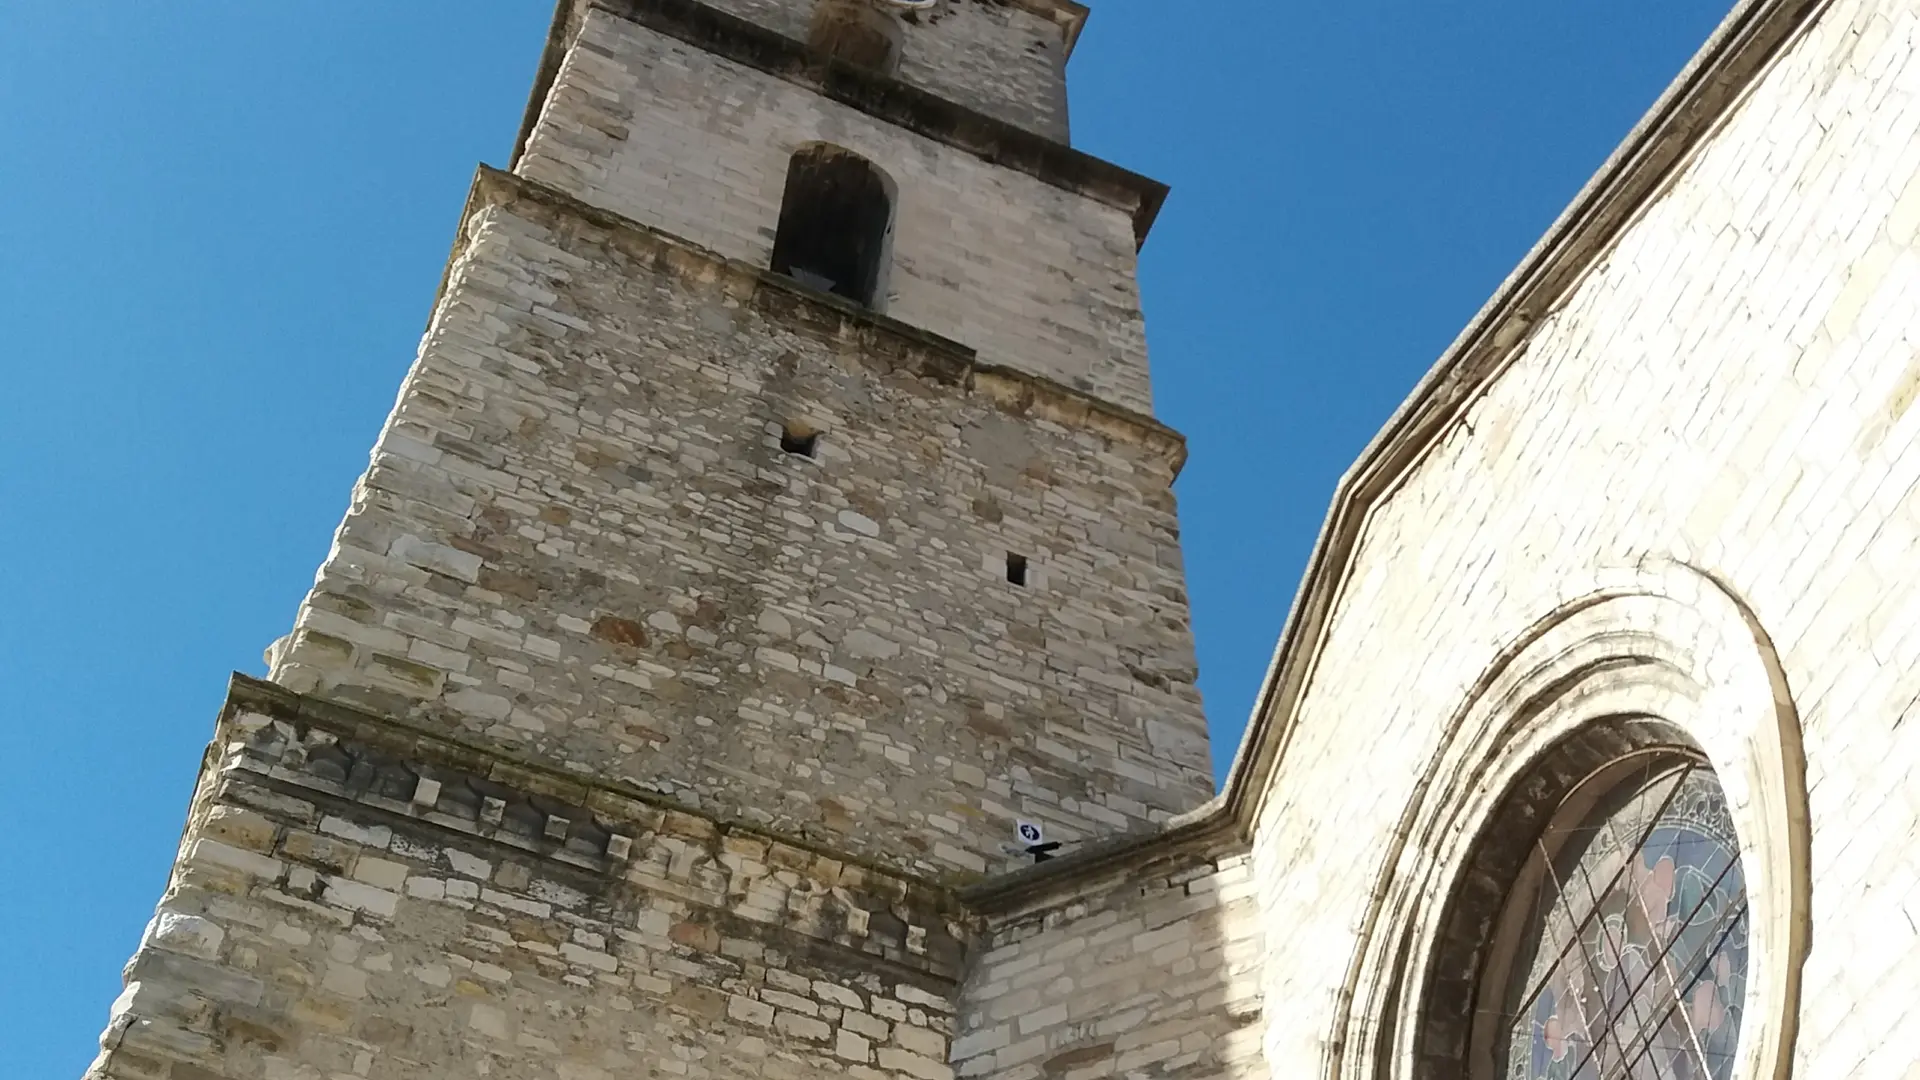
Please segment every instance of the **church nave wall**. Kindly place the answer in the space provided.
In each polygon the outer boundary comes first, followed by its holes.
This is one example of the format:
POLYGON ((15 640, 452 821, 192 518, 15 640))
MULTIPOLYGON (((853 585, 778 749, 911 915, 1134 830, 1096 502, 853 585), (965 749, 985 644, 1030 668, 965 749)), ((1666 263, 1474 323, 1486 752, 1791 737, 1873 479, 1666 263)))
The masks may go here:
MULTIPOLYGON (((1322 1067, 1381 881, 1389 879, 1394 840, 1449 729, 1516 643, 1567 606, 1676 566, 1741 604, 1776 655, 1806 757, 1811 933, 1797 1046, 1800 1076, 1905 1077, 1912 1048, 1884 1037, 1920 1012, 1920 917, 1920 806, 1911 795, 1920 742, 1912 711, 1920 690, 1920 411, 1920 101, 1920 5, 1904 0, 1842 0, 1788 47, 1569 293, 1537 318, 1500 372, 1372 513, 1322 639, 1254 845, 1268 938, 1267 997, 1293 1006, 1272 1016, 1268 1045, 1275 1070, 1305 1076, 1322 1067)), ((1731 750, 1716 762, 1733 800, 1793 801, 1791 790, 1742 788, 1731 750)), ((1757 1001, 1748 1025, 1779 1022, 1757 1001)), ((1700 677, 1715 685, 1729 673, 1715 666, 1700 677)))

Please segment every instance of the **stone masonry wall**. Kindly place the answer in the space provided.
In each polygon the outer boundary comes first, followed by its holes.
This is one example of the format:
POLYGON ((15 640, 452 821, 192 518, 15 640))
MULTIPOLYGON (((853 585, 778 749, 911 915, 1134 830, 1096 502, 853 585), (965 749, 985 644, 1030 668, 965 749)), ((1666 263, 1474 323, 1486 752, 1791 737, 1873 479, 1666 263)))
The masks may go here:
MULTIPOLYGON (((926 14, 912 13, 902 17, 904 29, 898 78, 963 105, 1063 143, 1069 139, 1065 38, 1061 27, 1052 19, 1017 5, 991 0, 950 0, 926 14)), ((711 0, 711 5, 800 41, 807 41, 814 0, 711 0)))
POLYGON ((1863 1080, 1912 1076, 1913 1047, 1886 1034, 1910 1027, 1920 1003, 1920 868, 1913 857, 1920 819, 1911 776, 1920 764, 1920 583, 1912 572, 1920 535, 1920 276, 1920 4, 1909 0, 1839 0, 1783 55, 1562 304, 1542 317, 1514 363, 1370 520, 1274 784, 1256 848, 1268 936, 1267 997, 1288 1007, 1269 1011, 1268 1050, 1276 1075, 1316 1076, 1379 860, 1448 719, 1504 646, 1603 573, 1656 557, 1694 564, 1743 598, 1778 650, 1803 729, 1811 807, 1812 950, 1807 959, 1795 1077, 1863 1080))
POLYGON ((1260 983, 1261 937, 1250 856, 1222 853, 1209 858, 1173 852, 1129 868, 1121 879, 994 917, 962 990, 951 1057, 962 1080, 1102 1080, 1106 1077, 1262 1080, 1268 1075, 1261 1052, 1263 1005, 1260 983))
POLYGON ((934 875, 1003 869, 1016 815, 1042 821, 1063 841, 1136 830, 1204 800, 1211 784, 1169 478, 1180 444, 1170 431, 1018 378, 966 366, 965 356, 624 224, 590 221, 582 209, 503 174, 490 174, 434 323, 273 677, 288 687, 465 732, 578 772, 637 784, 700 807, 934 875), (821 432, 815 458, 782 453, 779 434, 788 422, 821 432), (1007 582, 1008 552, 1031 559, 1025 588, 1007 582))
POLYGON ((555 1080, 616 1080, 636 1076, 951 1080, 946 1051, 964 929, 949 901, 913 882, 601 788, 589 788, 426 736, 411 737, 384 721, 245 687, 218 740, 172 882, 134 960, 89 1080, 433 1080, 447 1076, 555 1080))
POLYGON ((886 123, 776 77, 726 60, 601 10, 589 11, 561 67, 515 171, 587 202, 759 267, 769 264, 790 158, 800 147, 823 140, 859 153, 884 170, 897 188, 895 223, 883 308, 890 316, 977 349, 984 359, 1048 378, 1139 412, 1152 410, 1132 213, 886 123))

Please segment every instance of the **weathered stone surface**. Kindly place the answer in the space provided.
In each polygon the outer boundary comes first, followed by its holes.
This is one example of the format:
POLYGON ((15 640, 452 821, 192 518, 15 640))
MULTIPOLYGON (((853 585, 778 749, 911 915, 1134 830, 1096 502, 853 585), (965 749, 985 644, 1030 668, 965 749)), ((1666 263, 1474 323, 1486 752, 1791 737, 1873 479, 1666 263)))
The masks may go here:
POLYGON ((942 379, 952 351, 847 316, 646 233, 584 220, 574 206, 501 176, 490 183, 434 324, 387 431, 443 452, 433 465, 381 449, 300 617, 352 643, 351 656, 289 644, 274 674, 286 684, 466 731, 488 741, 931 874, 1002 869, 1016 816, 1039 820, 1064 841, 1145 827, 1204 799, 1211 783, 1182 578, 1154 555, 1179 540, 1163 432, 1142 416, 1118 434, 1028 405, 1025 414, 942 379), (475 508, 467 519, 384 481, 395 473, 428 477, 475 508), (807 416, 822 429, 817 459, 780 452, 780 423, 807 416), (1026 555, 1034 571, 1024 589, 1005 580, 1008 552, 1026 555), (466 641, 453 663, 415 646, 456 636, 466 641), (533 584, 526 596, 487 587, 490 571, 533 584), (1003 518, 984 522, 972 508, 987 496, 1003 518), (565 523, 543 509, 564 492, 565 523))
MULTIPOLYGON (((860 109, 595 8, 585 14, 573 50, 556 72, 543 123, 534 126, 513 171, 592 204, 755 266, 767 266, 790 160, 796 149, 819 140, 842 146, 876 163, 899 190, 882 311, 978 350, 984 361, 1047 377, 1142 413, 1152 409, 1143 321, 1139 298, 1134 210, 1111 205, 870 116, 860 109)), ((963 22, 1027 17, 993 5, 966 0, 949 10, 968 9, 928 33, 943 33, 963 22)), ((802 8, 782 0, 740 0, 761 8, 802 8)), ((723 334, 731 317, 709 307, 708 320, 723 334)))
POLYGON ((159 949, 181 952, 204 959, 212 959, 217 955, 225 937, 225 932, 216 924, 206 919, 161 909, 150 924, 143 944, 159 949))
MULTIPOLYGON (((1645 596, 1661 617, 1640 621, 1623 601, 1595 631, 1652 660, 1580 684, 1580 693, 1632 714, 1667 715, 1683 683, 1714 703, 1682 726, 1711 756, 1740 818, 1754 909, 1752 979, 1741 1036, 1743 1052, 1786 1032, 1785 1061, 1741 1060, 1732 1076, 1900 1077, 1912 1074, 1914 1049, 1881 1034, 1916 1001, 1916 804, 1911 794, 1920 741, 1912 720, 1920 652, 1920 597, 1909 569, 1920 541, 1915 356, 1920 319, 1919 114, 1910 89, 1920 77, 1920 6, 1904 0, 1837 0, 1829 5, 1743 4, 1736 42, 1756 20, 1789 26, 1803 10, 1817 17, 1741 80, 1707 68, 1698 79, 1730 102, 1723 114, 1687 125, 1704 138, 1677 164, 1656 174, 1646 202, 1606 210, 1626 223, 1615 240, 1569 271, 1565 295, 1498 321, 1438 384, 1451 399, 1428 431, 1393 433, 1390 477, 1370 476, 1364 524, 1336 566, 1340 596, 1282 673, 1312 672, 1284 713, 1285 748, 1271 776, 1254 846, 1265 930, 1266 1054, 1276 1076, 1322 1076, 1337 1045, 1343 1075, 1370 1075, 1387 1050, 1355 1040, 1361 1024, 1379 1025, 1386 986, 1352 981, 1389 941, 1367 935, 1382 894, 1439 841, 1402 848, 1412 810, 1463 784, 1426 787, 1436 769, 1476 751, 1452 740, 1482 688, 1539 634, 1550 656, 1573 648, 1548 628, 1599 596, 1645 596), (1747 694, 1778 708, 1805 761, 1804 793, 1756 765, 1777 728, 1729 729, 1747 694), (1778 847, 1790 827, 1747 828, 1764 810, 1807 827, 1803 942, 1791 945, 1796 871, 1778 847), (1779 667, 1753 677, 1716 644, 1724 636, 1779 667), (1701 621, 1716 603, 1729 609, 1710 636, 1701 621), (1797 1002, 1779 984, 1790 970, 1802 975, 1797 1002)), ((1427 911, 1445 900, 1460 863, 1448 863, 1409 904, 1427 911)), ((1503 725, 1546 703, 1530 699, 1496 715, 1503 725)), ((1415 951, 1400 970, 1418 973, 1430 959, 1415 951)))
MULTIPOLYGON (((1078 21, 1069 9, 1048 3, 1029 5, 968 2, 947 4, 899 20, 901 45, 897 79, 1064 143, 1068 136, 1068 106, 1066 90, 1066 57, 1078 21)), ((814 4, 808 0, 718 0, 713 6, 797 40, 807 41, 814 4)))
MULTIPOLYGON (((1919 990, 1899 964, 1916 950, 1914 670, 1920 669, 1915 354, 1920 341, 1920 110, 1912 102, 1920 3, 1907 0, 1746 6, 1721 45, 1766 32, 1787 45, 1728 74, 1716 51, 1690 91, 1724 98, 1683 123, 1687 152, 1628 206, 1583 202, 1619 227, 1597 250, 1546 245, 1531 267, 1566 286, 1496 319, 1399 420, 1336 509, 1365 511, 1315 573, 1279 665, 1245 760, 1271 772, 1152 835, 1209 790, 1170 483, 1180 441, 1150 419, 1124 214, 661 37, 603 9, 576 26, 515 177, 483 174, 433 324, 317 585, 274 655, 275 687, 238 679, 204 770, 174 876, 113 1009, 91 1080, 737 1077, 882 1080, 1235 1080, 1403 1073, 1396 1039, 1454 1039, 1413 996, 1449 956, 1413 931, 1396 946, 1379 928, 1500 887, 1469 872, 1476 819, 1422 817, 1433 803, 1497 804, 1496 758, 1551 746, 1553 693, 1498 695, 1507 662, 1606 642, 1626 659, 1578 688, 1609 730, 1673 719, 1710 754, 1741 823, 1757 953, 1746 1029, 1778 1055, 1737 1075, 1905 1076, 1914 1052, 1895 1037, 1919 990), (890 165, 903 190, 888 321, 761 275, 784 155, 829 134, 890 165), (1013 818, 1036 818, 1075 852, 1000 878, 1013 818), (820 436, 806 456, 781 449, 788 424, 820 436)), ((997 89, 957 69, 947 84, 1036 118, 1033 65, 997 89)), ((955 4, 954 27, 1028 27, 1047 3, 955 4)), ((798 4, 724 0, 728 8, 789 33, 798 4)))
POLYGON ((388 731, 380 719, 340 713, 329 728, 301 722, 299 699, 256 692, 253 707, 292 717, 250 730, 222 724, 223 768, 204 777, 195 823, 246 816, 270 821, 279 844, 242 861, 208 839, 193 844, 133 965, 101 1061, 111 1063, 139 1053, 176 1063, 168 1076, 295 1076, 357 1060, 360 1075, 381 1078, 444 1075, 487 1063, 527 1077, 617 1076, 704 1046, 692 1075, 723 1077, 770 1059, 818 1076, 837 1073, 859 1040, 895 1032, 874 1013, 898 1014, 899 1067, 879 1075, 924 1077, 934 1070, 921 1056, 946 1037, 947 1012, 925 1006, 949 998, 960 976, 957 942, 970 918, 944 892, 604 791, 588 799, 605 809, 569 811, 572 834, 558 842, 520 812, 559 790, 530 772, 525 779, 551 794, 495 787, 506 810, 497 826, 482 825, 472 785, 513 770, 445 743, 415 743, 416 757, 382 756, 354 740, 355 724, 388 731), (317 764, 336 747, 356 765, 379 758, 396 783, 358 786, 317 764), (441 808, 423 811, 399 773, 442 776, 441 808), (307 869, 320 833, 330 834, 326 863, 353 866, 352 879, 307 869), (604 854, 615 827, 639 839, 625 861, 604 854))

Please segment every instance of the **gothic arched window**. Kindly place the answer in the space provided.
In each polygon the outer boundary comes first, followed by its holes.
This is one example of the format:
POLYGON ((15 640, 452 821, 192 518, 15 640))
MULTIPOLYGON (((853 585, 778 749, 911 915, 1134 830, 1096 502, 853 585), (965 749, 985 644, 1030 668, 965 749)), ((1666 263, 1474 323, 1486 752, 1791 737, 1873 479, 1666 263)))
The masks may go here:
POLYGON ((1475 1080, 1729 1080, 1743 1015, 1749 943, 1745 880, 1726 798, 1712 770, 1689 752, 1658 749, 1621 759, 1567 788, 1521 865, 1487 946, 1470 1041, 1475 1080))
POLYGON ((881 74, 892 74, 898 65, 903 30, 895 17, 877 9, 870 0, 818 0, 810 26, 809 45, 817 53, 881 74))
POLYGON ((855 154, 835 146, 817 145, 801 149, 791 160, 771 260, 771 269, 808 285, 871 307, 876 306, 886 258, 893 202, 888 181, 876 166, 855 154))

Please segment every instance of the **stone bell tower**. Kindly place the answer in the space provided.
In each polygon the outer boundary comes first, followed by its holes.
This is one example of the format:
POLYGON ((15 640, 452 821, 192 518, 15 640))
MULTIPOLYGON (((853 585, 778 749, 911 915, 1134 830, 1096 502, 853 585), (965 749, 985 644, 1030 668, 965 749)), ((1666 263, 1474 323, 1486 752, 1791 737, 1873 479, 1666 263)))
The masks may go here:
POLYGON ((1068 0, 562 0, 510 169, 477 174, 429 329, 293 631, 270 649, 271 681, 236 678, 197 788, 175 875, 137 956, 90 1076, 120 1080, 315 1080, 473 1076, 602 1080, 636 1075, 946 1077, 954 1004, 976 924, 954 890, 1016 869, 1015 821, 1036 822, 1064 845, 1147 829, 1211 793, 1171 483, 1185 455, 1181 436, 1153 420, 1135 258, 1166 189, 1068 147, 1064 69, 1086 10, 1068 0))

